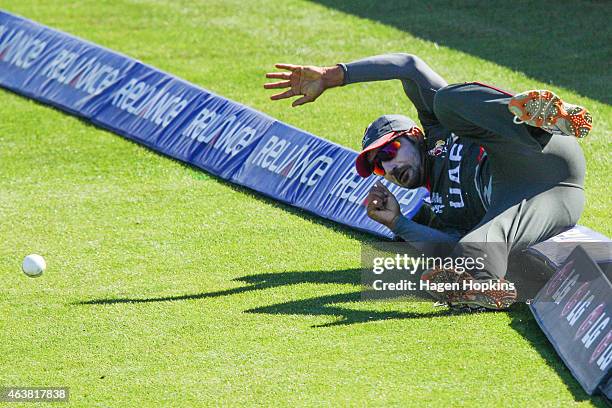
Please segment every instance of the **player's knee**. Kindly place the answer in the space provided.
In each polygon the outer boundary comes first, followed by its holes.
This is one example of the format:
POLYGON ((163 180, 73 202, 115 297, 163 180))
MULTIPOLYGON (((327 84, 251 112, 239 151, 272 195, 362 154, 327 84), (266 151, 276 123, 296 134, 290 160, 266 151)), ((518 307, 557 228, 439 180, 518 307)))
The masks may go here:
POLYGON ((464 88, 467 84, 454 84, 452 85, 448 85, 436 91, 433 103, 433 109, 436 116, 441 122, 452 122, 456 115, 464 109, 466 104, 466 99, 464 95, 464 88))

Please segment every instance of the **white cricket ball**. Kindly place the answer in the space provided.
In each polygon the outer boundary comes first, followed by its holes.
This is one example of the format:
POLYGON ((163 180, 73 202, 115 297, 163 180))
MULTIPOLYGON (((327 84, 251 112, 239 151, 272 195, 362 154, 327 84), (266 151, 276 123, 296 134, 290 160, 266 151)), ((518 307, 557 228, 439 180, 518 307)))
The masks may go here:
POLYGON ((22 265, 22 269, 25 274, 30 277, 38 277, 42 275, 46 268, 46 263, 43 257, 39 255, 35 254, 30 254, 24 258, 22 265))

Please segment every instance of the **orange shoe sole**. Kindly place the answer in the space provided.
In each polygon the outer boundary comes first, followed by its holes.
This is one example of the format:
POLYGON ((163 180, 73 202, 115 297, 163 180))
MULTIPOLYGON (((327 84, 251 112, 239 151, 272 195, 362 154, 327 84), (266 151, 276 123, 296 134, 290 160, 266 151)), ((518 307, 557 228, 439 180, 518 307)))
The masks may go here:
POLYGON ((529 125, 542 128, 546 130, 558 130, 565 135, 580 138, 586 137, 592 129, 592 116, 585 108, 564 103, 560 98, 551 91, 543 90, 532 90, 518 94, 511 98, 508 108, 512 114, 521 121, 529 125))

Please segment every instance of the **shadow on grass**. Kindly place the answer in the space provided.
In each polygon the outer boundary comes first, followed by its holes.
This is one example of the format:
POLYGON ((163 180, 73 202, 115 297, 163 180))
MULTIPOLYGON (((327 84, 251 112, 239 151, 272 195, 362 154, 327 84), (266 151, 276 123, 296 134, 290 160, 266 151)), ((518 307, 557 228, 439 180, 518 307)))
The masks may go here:
MULTIPOLYGON (((565 87, 587 96, 609 104, 611 100, 610 83, 612 79, 609 68, 611 59, 609 17, 612 13, 612 2, 600 1, 589 1, 559 2, 554 0, 532 1, 499 1, 407 0, 399 2, 394 0, 310 0, 329 8, 394 27, 422 39, 481 58, 523 73, 539 81, 565 87)), ((384 52, 412 52, 408 43, 405 50, 384 50, 384 52)), ((429 61, 435 70, 436 61, 429 61)), ((466 82, 479 78, 465 78, 466 82)))
MULTIPOLYGON (((343 303, 356 303, 362 301, 360 290, 352 292, 328 295, 288 302, 246 310, 247 313, 281 314, 292 315, 329 316, 337 318, 337 321, 312 327, 324 327, 369 322, 381 320, 425 318, 451 316, 453 313, 445 309, 440 311, 423 313, 390 311, 356 310, 336 305, 343 303)), ((323 272, 319 271, 305 272, 287 272, 250 275, 239 278, 235 280, 249 285, 227 290, 183 295, 146 298, 118 298, 96 299, 75 303, 79 305, 105 305, 127 303, 144 303, 194 300, 227 296, 271 288, 282 287, 306 283, 329 284, 349 284, 355 286, 360 285, 360 269, 348 269, 339 271, 323 272)))
MULTIPOLYGON (((416 312, 359 310, 341 306, 347 303, 358 303, 362 301, 360 290, 345 293, 331 294, 248 309, 245 313, 281 315, 325 316, 336 318, 331 322, 311 327, 316 328, 348 325, 385 320, 453 317, 456 313, 445 308, 440 310, 420 313, 416 312)), ((116 298, 96 299, 75 303, 79 305, 97 305, 130 304, 192 300, 230 296, 266 289, 284 287, 306 283, 321 284, 342 284, 356 287, 361 284, 361 269, 346 269, 334 271, 307 271, 268 273, 243 276, 234 280, 243 283, 242 287, 219 291, 180 295, 143 298, 116 298)), ((511 319, 510 326, 528 341, 533 348, 539 352, 542 358, 557 374, 566 385, 576 401, 590 400, 595 406, 604 407, 606 403, 603 397, 591 397, 586 394, 559 357, 535 321, 527 306, 521 303, 513 305, 509 311, 499 313, 507 313, 511 319)))

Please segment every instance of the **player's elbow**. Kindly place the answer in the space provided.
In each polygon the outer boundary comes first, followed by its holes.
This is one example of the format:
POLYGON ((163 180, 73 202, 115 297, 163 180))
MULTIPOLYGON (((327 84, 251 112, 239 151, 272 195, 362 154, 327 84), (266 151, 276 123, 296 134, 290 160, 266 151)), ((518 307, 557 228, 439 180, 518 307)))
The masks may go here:
POLYGON ((421 61, 420 58, 415 55, 407 53, 394 53, 393 56, 397 65, 407 70, 414 70, 417 65, 421 61))
POLYGON ((393 54, 394 62, 399 69, 401 78, 404 79, 414 80, 416 78, 420 77, 427 68, 427 64, 423 60, 417 56, 413 54, 405 53, 396 53, 398 54, 393 54))

